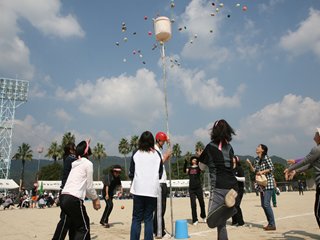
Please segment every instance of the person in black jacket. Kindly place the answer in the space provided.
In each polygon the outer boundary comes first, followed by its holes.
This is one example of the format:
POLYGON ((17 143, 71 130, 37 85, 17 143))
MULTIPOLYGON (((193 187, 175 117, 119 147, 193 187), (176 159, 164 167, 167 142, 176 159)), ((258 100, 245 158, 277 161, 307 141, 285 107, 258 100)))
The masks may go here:
POLYGON ((192 219, 193 225, 197 225, 198 223, 197 211, 196 198, 198 199, 201 211, 200 216, 203 220, 203 222, 206 222, 205 204, 204 202, 202 186, 201 181, 201 171, 198 165, 199 160, 197 156, 192 156, 190 159, 190 165, 186 159, 184 166, 184 170, 189 176, 189 191, 190 199, 192 214, 192 219))
POLYGON ((122 194, 121 180, 120 177, 121 171, 122 169, 120 165, 114 165, 111 169, 109 174, 105 177, 103 191, 102 189, 102 194, 104 199, 106 203, 106 206, 104 212, 100 221, 100 224, 107 228, 109 228, 110 227, 109 222, 109 217, 112 211, 113 207, 113 197, 117 188, 120 187, 120 194, 122 194))
MULTIPOLYGON (((75 143, 68 143, 64 148, 63 164, 62 183, 60 187, 60 193, 64 186, 66 182, 72 167, 72 162, 76 160, 75 151, 75 143)), ((67 234, 69 230, 69 220, 68 220, 66 215, 61 211, 60 216, 60 220, 58 223, 53 237, 52 240, 63 240, 67 234)), ((70 232, 69 235, 70 237, 70 232)))
POLYGON ((237 212, 236 214, 232 216, 232 225, 239 226, 243 226, 244 224, 244 222, 241 208, 240 207, 241 202, 243 197, 244 191, 244 186, 245 180, 244 171, 242 167, 238 156, 234 156, 233 161, 233 171, 236 178, 238 182, 238 194, 236 198, 236 201, 235 206, 237 210, 237 212))

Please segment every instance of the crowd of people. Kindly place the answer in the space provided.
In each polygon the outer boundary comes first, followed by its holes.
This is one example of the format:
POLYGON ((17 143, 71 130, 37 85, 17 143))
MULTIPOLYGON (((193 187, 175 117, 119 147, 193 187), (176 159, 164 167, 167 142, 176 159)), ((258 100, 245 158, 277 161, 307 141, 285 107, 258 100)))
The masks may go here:
POLYGON ((58 206, 59 196, 59 194, 55 194, 52 192, 42 192, 37 190, 37 186, 36 188, 34 187, 38 184, 35 183, 33 188, 29 191, 22 187, 20 191, 16 194, 17 193, 10 193, 6 195, 0 193, 0 206, 3 206, 3 209, 16 208, 46 208, 54 206, 58 206))
MULTIPOLYGON (((189 178, 189 188, 190 206, 193 225, 197 225, 199 221, 197 210, 197 199, 200 206, 200 219, 211 228, 217 228, 217 240, 227 240, 228 236, 226 224, 229 218, 234 226, 244 226, 245 222, 241 207, 244 191, 245 175, 239 159, 230 143, 235 132, 225 119, 216 120, 211 130, 209 143, 202 149, 197 149, 196 153, 185 161, 184 170, 189 178), (201 174, 207 168, 209 172, 211 189, 206 212, 201 179, 201 174)), ((130 190, 133 200, 132 220, 130 234, 130 240, 139 240, 141 233, 141 224, 144 223, 144 240, 150 240, 156 238, 169 238, 173 237, 166 229, 164 219, 168 194, 165 164, 172 154, 169 137, 163 132, 159 132, 154 136, 150 131, 146 131, 141 134, 138 143, 138 148, 133 152, 130 164, 129 177, 132 181, 130 190), (163 148, 167 142, 167 148, 165 153, 163 148)), ((61 209, 60 218, 53 236, 52 240, 62 240, 69 234, 69 239, 90 239, 90 221, 83 201, 87 198, 92 200, 93 208, 98 211, 101 207, 100 200, 96 191, 93 186, 93 163, 89 160, 91 153, 90 140, 80 142, 76 147, 74 143, 67 144, 65 148, 63 173, 61 189, 56 198, 52 193, 39 195, 35 184, 30 194, 23 187, 16 198, 19 199, 18 207, 45 208, 59 203, 61 209)), ((263 226, 263 231, 273 231, 277 229, 274 213, 271 204, 276 207, 276 196, 279 192, 273 173, 274 167, 271 159, 268 154, 268 147, 264 144, 259 144, 256 148, 256 157, 254 161, 247 160, 248 167, 256 176, 255 188, 260 197, 261 207, 266 217, 267 225, 263 226)), ((317 222, 320 228, 320 128, 317 128, 314 137, 316 145, 305 158, 297 160, 288 159, 289 166, 284 172, 285 180, 291 180, 297 174, 311 168, 315 169, 316 194, 314 212, 317 222)), ((117 190, 120 197, 123 192, 120 176, 122 169, 120 165, 113 165, 103 181, 102 197, 106 204, 100 220, 101 227, 110 228, 109 220, 113 209, 113 198, 117 190)), ((5 196, 2 201, 4 209, 10 208, 13 204, 12 196, 5 196)), ((299 182, 299 194, 303 194, 303 184, 299 182)))

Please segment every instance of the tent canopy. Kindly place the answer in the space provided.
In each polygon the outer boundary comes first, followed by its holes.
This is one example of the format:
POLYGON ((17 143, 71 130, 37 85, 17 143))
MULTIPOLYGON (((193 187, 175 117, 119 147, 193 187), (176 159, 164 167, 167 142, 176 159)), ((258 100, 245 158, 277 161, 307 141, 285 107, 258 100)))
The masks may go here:
POLYGON ((14 189, 19 188, 19 186, 14 180, 10 179, 0 179, 0 189, 14 189))
MULTIPOLYGON (((38 186, 40 187, 42 183, 42 190, 51 190, 58 191, 60 190, 61 182, 62 181, 45 181, 39 180, 38 182, 38 186)), ((93 185, 95 189, 101 189, 103 188, 103 184, 102 181, 93 181, 93 185)))

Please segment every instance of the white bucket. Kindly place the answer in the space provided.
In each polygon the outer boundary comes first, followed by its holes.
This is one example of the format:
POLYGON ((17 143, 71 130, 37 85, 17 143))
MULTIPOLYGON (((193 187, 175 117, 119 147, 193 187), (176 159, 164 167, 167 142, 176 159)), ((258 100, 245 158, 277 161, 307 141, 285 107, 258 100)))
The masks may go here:
POLYGON ((157 18, 154 21, 154 26, 156 38, 157 41, 161 41, 164 42, 168 41, 171 37, 171 22, 169 18, 162 16, 157 18))

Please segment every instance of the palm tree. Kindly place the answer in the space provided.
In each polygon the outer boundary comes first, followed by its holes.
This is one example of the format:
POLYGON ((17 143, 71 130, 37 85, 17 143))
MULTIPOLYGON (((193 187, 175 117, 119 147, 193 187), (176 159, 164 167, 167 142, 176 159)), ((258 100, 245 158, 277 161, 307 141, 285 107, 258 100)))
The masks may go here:
POLYGON ((50 146, 46 155, 45 156, 53 159, 54 161, 55 162, 62 157, 61 153, 61 149, 57 142, 58 141, 53 141, 55 142, 52 142, 50 146))
POLYGON ((32 150, 29 144, 23 143, 22 144, 22 145, 18 147, 18 151, 17 152, 14 156, 14 159, 19 160, 23 161, 22 162, 21 174, 20 179, 20 189, 23 185, 24 187, 24 175, 25 165, 26 161, 31 161, 33 156, 32 154, 32 150))
POLYGON ((195 146, 195 152, 197 153, 198 150, 202 151, 204 148, 204 144, 200 141, 198 141, 195 146))
POLYGON ((60 147, 60 154, 61 158, 63 157, 64 153, 64 148, 67 144, 71 143, 75 143, 75 135, 70 132, 68 132, 64 134, 62 138, 62 141, 60 147))
POLYGON ((127 168, 126 157, 128 153, 129 155, 130 151, 130 145, 127 139, 123 138, 120 141, 119 146, 118 144, 118 149, 120 154, 124 155, 125 163, 125 174, 127 177, 127 168))
POLYGON ((135 135, 131 137, 130 144, 130 148, 132 152, 136 150, 137 148, 138 150, 139 136, 135 135))
POLYGON ((93 148, 93 158, 97 160, 98 162, 98 181, 100 181, 100 165, 101 159, 106 158, 107 156, 107 154, 106 154, 104 145, 100 143, 96 143, 98 144, 93 148))
POLYGON ((172 150, 172 156, 175 157, 176 162, 177 166, 177 174, 179 180, 179 162, 178 160, 181 156, 181 151, 180 146, 177 142, 177 144, 174 144, 172 150))

